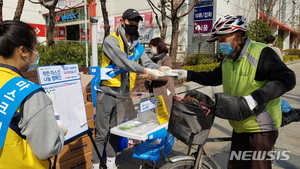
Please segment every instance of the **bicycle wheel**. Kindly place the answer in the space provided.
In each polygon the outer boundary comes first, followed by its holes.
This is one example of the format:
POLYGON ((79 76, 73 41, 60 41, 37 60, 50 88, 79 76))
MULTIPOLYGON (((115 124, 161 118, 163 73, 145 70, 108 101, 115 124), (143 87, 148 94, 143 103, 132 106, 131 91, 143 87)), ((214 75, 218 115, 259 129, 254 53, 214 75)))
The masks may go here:
MULTIPOLYGON (((162 169, 192 169, 194 167, 195 161, 193 160, 185 160, 181 161, 173 162, 168 162, 161 167, 159 168, 162 169)), ((203 161, 201 165, 201 168, 199 169, 209 169, 211 168, 209 164, 205 161, 203 161)))

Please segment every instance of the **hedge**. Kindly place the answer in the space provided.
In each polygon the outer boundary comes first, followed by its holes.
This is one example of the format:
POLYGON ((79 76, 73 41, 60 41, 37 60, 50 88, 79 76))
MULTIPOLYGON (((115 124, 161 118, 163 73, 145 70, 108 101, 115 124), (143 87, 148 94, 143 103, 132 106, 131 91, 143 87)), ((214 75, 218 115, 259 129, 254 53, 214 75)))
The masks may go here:
POLYGON ((187 66, 183 66, 182 69, 189 70, 197 72, 206 72, 211 71, 220 65, 220 63, 213 63, 209 64, 203 64, 199 65, 187 66))
POLYGON ((208 64, 213 63, 219 60, 217 59, 219 58, 217 54, 196 54, 194 55, 190 55, 186 57, 183 64, 186 65, 191 65, 208 64))
MULTIPOLYGON (((39 64, 39 66, 49 65, 62 64, 68 64, 77 63, 79 67, 86 67, 86 46, 84 42, 77 42, 75 41, 69 42, 60 41, 50 46, 47 46, 42 44, 38 44, 38 51, 41 58, 39 64)), ((91 45, 88 45, 88 61, 90 65, 90 58, 92 51, 91 45)), ((102 47, 98 45, 98 58, 101 58, 102 47)), ((101 59, 98 59, 99 61, 98 65, 101 65, 101 59)))
POLYGON ((284 56, 283 57, 283 61, 286 62, 292 61, 299 60, 299 55, 286 55, 284 56))
POLYGON ((288 55, 298 55, 300 58, 300 49, 287 49, 282 51, 285 53, 283 54, 288 55))

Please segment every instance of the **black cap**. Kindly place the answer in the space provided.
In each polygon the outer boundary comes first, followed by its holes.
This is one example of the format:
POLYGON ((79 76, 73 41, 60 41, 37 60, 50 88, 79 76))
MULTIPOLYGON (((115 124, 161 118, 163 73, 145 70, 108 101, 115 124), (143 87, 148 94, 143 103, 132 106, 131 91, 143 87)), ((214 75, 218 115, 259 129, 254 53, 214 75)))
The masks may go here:
POLYGON ((122 18, 125 19, 134 20, 143 21, 143 19, 138 12, 139 11, 137 11, 134 9, 128 9, 123 13, 122 18))

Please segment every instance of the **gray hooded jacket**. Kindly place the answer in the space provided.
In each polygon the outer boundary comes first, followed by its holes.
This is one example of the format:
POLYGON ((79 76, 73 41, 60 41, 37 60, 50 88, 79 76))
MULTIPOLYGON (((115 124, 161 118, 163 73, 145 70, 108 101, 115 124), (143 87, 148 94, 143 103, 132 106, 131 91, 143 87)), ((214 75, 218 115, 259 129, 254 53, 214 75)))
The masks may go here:
POLYGON ((129 92, 129 72, 142 73, 144 73, 143 72, 145 68, 157 69, 161 66, 151 61, 151 60, 145 52, 142 55, 139 60, 139 64, 131 60, 127 59, 131 54, 130 52, 132 52, 134 48, 137 44, 139 35, 135 35, 131 37, 131 44, 129 47, 128 41, 125 35, 125 30, 122 25, 123 24, 119 24, 116 30, 117 35, 121 35, 122 39, 123 39, 125 52, 121 51, 120 46, 118 41, 115 37, 111 36, 107 36, 104 41, 103 44, 103 51, 106 55, 106 56, 110 58, 112 62, 122 69, 127 70, 121 74, 121 87, 113 87, 105 86, 100 84, 99 88, 102 92, 116 96, 124 94, 129 92))

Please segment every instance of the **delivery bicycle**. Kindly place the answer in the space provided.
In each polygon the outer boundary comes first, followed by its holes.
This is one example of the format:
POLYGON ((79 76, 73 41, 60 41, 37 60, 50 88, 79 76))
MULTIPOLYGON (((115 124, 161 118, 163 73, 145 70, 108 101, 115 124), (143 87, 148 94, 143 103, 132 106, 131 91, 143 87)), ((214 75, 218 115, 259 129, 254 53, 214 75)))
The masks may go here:
MULTIPOLYGON (((191 152, 192 146, 189 146, 187 155, 180 155, 169 158, 168 161, 159 169, 221 169, 221 167, 216 160, 205 151, 204 144, 200 145, 196 145, 196 151, 192 153, 191 152)), ((207 137, 206 142, 216 142, 227 141, 231 141, 231 137, 221 137, 219 138, 208 138, 207 137)))
POLYGON ((220 169, 220 166, 213 157, 207 154, 204 148, 204 143, 209 142, 229 141, 232 139, 228 137, 220 138, 207 138, 208 136, 214 120, 214 115, 211 111, 213 108, 214 103, 212 99, 208 96, 196 90, 192 90, 187 92, 184 98, 180 98, 176 97, 173 98, 173 104, 168 126, 168 131, 176 138, 184 143, 189 146, 188 150, 187 155, 182 155, 173 157, 168 159, 166 163, 159 169, 216 169, 214 168, 220 169), (196 151, 191 154, 191 149, 196 146, 196 151))

